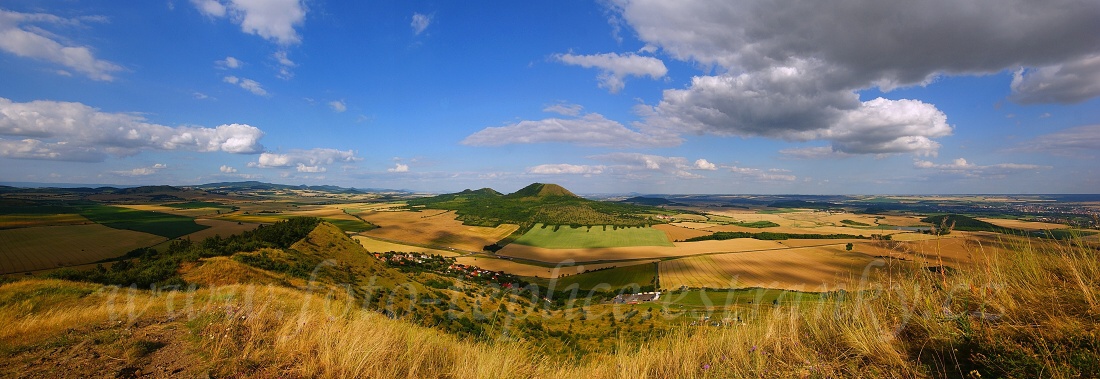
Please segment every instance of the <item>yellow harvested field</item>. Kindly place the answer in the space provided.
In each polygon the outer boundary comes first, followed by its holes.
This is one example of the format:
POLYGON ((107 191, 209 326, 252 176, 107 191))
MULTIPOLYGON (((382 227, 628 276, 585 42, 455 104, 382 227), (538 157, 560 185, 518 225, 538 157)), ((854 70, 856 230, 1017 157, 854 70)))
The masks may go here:
POLYGON ((453 251, 434 249, 416 246, 394 243, 375 239, 363 236, 354 236, 353 239, 360 243, 364 248, 370 252, 387 252, 391 251, 400 252, 411 252, 429 254, 433 254, 443 256, 455 256, 460 255, 453 251))
POLYGON ((847 252, 841 247, 796 248, 777 251, 751 252, 701 256, 665 261, 659 264, 660 283, 662 288, 671 289, 683 286, 695 288, 737 288, 756 287, 811 291, 823 291, 839 289, 858 289, 876 281, 882 261, 862 254, 847 252), (865 270, 868 277, 863 279, 865 270))
POLYGON ((683 213, 684 214, 678 214, 671 216, 674 219, 690 220, 701 221, 706 221, 707 217, 703 215, 683 213))
POLYGON ((460 221, 455 220, 456 216, 453 211, 441 212, 433 210, 422 212, 371 212, 358 214, 365 220, 380 227, 360 234, 395 241, 444 248, 451 248, 468 251, 482 251, 484 246, 496 243, 518 229, 518 225, 505 224, 495 227, 464 226, 460 221))
POLYGON ((891 239, 895 241, 925 241, 941 239, 948 238, 954 238, 950 236, 939 236, 931 234, 920 233, 916 232, 907 232, 905 233, 900 233, 891 235, 891 239))
POLYGON ((77 214, 28 215, 11 214, 13 215, 0 215, 0 229, 22 228, 29 227, 72 225, 89 224, 93 222, 77 214))
POLYGON ((185 209, 169 207, 160 205, 138 204, 117 204, 116 206, 135 210, 150 211, 170 214, 191 217, 213 216, 218 214, 219 209, 213 208, 195 208, 185 209))
POLYGON ((974 263, 988 256, 993 256, 1004 251, 1003 244, 1015 242, 995 234, 974 232, 954 232, 950 235, 942 238, 914 241, 886 241, 864 242, 856 244, 855 251, 872 256, 887 256, 921 263, 927 265, 944 265, 957 267, 974 263))
POLYGON ((679 222, 675 223, 667 224, 670 225, 688 229, 699 230, 708 230, 717 225, 713 224, 710 224, 702 222, 679 222))
POLYGON ((346 210, 354 214, 365 212, 382 211, 396 211, 407 205, 403 203, 351 203, 349 204, 337 204, 331 206, 341 209, 346 210))
POLYGON ((222 237, 226 237, 255 229, 261 224, 254 223, 246 223, 235 221, 231 221, 216 219, 195 219, 195 222, 200 225, 211 226, 209 228, 187 235, 192 241, 197 241, 217 235, 222 237))
POLYGON ((720 241, 678 242, 672 247, 650 246, 602 248, 564 249, 550 249, 514 244, 509 244, 499 251, 496 255, 534 260, 553 264, 571 259, 578 262, 588 262, 612 260, 637 259, 654 259, 712 253, 783 249, 788 248, 775 241, 767 241, 745 238, 720 241))
MULTIPOLYGON (((842 221, 849 220, 874 226, 877 216, 848 213, 839 213, 804 211, 771 214, 757 213, 746 211, 718 211, 711 213, 717 217, 748 223, 762 221, 772 222, 780 226, 765 228, 752 228, 733 225, 723 225, 689 222, 676 223, 672 225, 713 232, 770 232, 800 234, 849 234, 865 236, 870 236, 874 234, 895 234, 901 232, 896 230, 887 230, 845 225, 842 221)), ((885 216, 894 218, 899 224, 887 223, 885 218, 878 222, 886 224, 904 226, 919 224, 918 218, 913 217, 885 216)))
POLYGON ((804 247, 829 246, 834 246, 834 245, 843 247, 848 243, 856 243, 869 242, 865 239, 790 239, 786 240, 777 241, 784 246, 795 248, 804 247))
POLYGON ((927 226, 928 224, 920 222, 921 217, 913 216, 878 215, 877 216, 879 219, 878 223, 883 225, 906 226, 919 226, 923 225, 927 226))
POLYGON ((114 229, 97 224, 54 226, 0 230, 0 273, 24 272, 85 264, 109 258, 114 258, 134 249, 153 245, 166 240, 166 238, 146 233, 127 230, 114 229))
POLYGON ((978 220, 987 222, 998 226, 1007 228, 1031 231, 1070 228, 1070 226, 1062 224, 1038 222, 1020 220, 998 219, 992 219, 984 218, 978 220))
POLYGON ((665 232, 671 242, 710 234, 710 232, 687 228, 670 224, 659 224, 652 227, 665 232))

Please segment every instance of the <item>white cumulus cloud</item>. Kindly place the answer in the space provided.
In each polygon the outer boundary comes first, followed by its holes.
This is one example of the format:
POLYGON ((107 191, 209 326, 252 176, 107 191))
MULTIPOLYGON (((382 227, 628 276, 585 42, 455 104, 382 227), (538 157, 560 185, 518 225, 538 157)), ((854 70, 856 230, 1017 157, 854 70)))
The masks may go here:
POLYGON ((388 172, 397 173, 401 173, 408 172, 409 170, 409 166, 405 164, 399 163, 395 163, 395 167, 387 169, 388 172))
POLYGON ((600 70, 597 80, 600 88, 604 88, 613 93, 619 93, 625 86, 625 77, 630 76, 644 77, 648 76, 654 79, 664 77, 667 73, 667 68, 660 59, 628 53, 623 55, 615 53, 606 53, 602 54, 586 55, 562 54, 555 55, 555 59, 566 64, 580 66, 586 68, 596 68, 600 70))
POLYGON ((593 165, 552 164, 544 164, 527 168, 526 172, 530 174, 553 175, 567 174, 578 175, 596 175, 601 174, 605 171, 605 166, 593 165))
POLYGON ((296 29, 304 23, 307 10, 302 0, 191 0, 192 4, 204 15, 214 18, 228 17, 232 22, 239 25, 244 33, 256 35, 283 46, 300 43, 301 38, 296 29))
MULTIPOLYGON (((56 35, 32 24, 48 26, 81 26, 80 19, 66 19, 54 15, 41 13, 20 13, 0 9, 0 50, 21 57, 47 61, 81 73, 93 80, 110 81, 114 79, 113 73, 124 70, 120 65, 97 58, 90 47, 59 42, 56 35)), ((58 73, 68 76, 68 71, 58 70, 58 73)))
POLYGON ((0 97, 0 136, 15 137, 19 140, 0 139, 0 156, 12 158, 76 161, 103 161, 108 155, 121 156, 133 155, 145 150, 184 150, 204 152, 224 152, 244 154, 260 153, 265 149, 258 141, 264 134, 259 128, 243 124, 225 124, 212 128, 192 126, 172 127, 150 123, 140 116, 123 113, 105 113, 81 103, 42 100, 20 103, 0 97))
POLYGON ((699 159, 695 161, 694 166, 696 169, 705 170, 716 170, 717 166, 713 163, 710 162, 705 159, 699 159))
POLYGON ((245 78, 239 78, 235 76, 226 76, 222 80, 227 83, 236 85, 258 96, 267 96, 268 94, 261 84, 251 79, 245 78))
POLYGON ((236 173, 238 170, 235 168, 227 165, 223 165, 218 169, 223 173, 236 173))
POLYGON ((311 173, 327 172, 327 166, 337 163, 350 163, 362 160, 351 150, 343 151, 326 148, 316 148, 308 150, 295 149, 284 153, 276 153, 266 152, 261 154, 256 162, 249 163, 249 167, 268 168, 295 168, 296 172, 311 173))
POLYGON ((341 100, 330 101, 329 104, 330 108, 334 111, 338 113, 342 113, 346 111, 347 109, 346 104, 341 100))
POLYGON ((228 55, 225 59, 216 61, 215 62, 216 67, 220 68, 229 69, 234 69, 239 68, 243 66, 243 62, 238 59, 228 55))
POLYGON ((686 157, 669 157, 656 155, 637 153, 618 152, 614 153, 589 156, 589 159, 614 163, 610 168, 618 173, 656 172, 671 175, 683 179, 693 179, 700 178, 703 176, 690 172, 699 168, 695 165, 691 164, 686 157))

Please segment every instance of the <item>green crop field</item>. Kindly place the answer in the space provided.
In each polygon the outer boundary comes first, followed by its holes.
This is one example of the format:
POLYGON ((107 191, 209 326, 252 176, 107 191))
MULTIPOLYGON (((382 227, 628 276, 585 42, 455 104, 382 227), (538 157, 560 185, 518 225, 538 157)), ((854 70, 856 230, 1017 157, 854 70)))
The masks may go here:
POLYGON ((169 238, 175 238, 189 234, 208 228, 208 226, 196 224, 193 219, 189 217, 157 212, 137 210, 95 204, 82 206, 79 214, 92 221, 113 228, 130 230, 148 233, 169 238))
POLYGON ((595 248, 645 246, 674 246, 668 239, 666 234, 662 231, 648 227, 628 227, 598 226, 573 228, 569 226, 549 226, 541 224, 537 224, 513 243, 537 247, 566 249, 571 248, 595 248))
POLYGON ((823 294, 812 292, 802 292, 779 289, 761 288, 749 288, 747 289, 723 290, 697 290, 663 292, 658 302, 667 305, 681 305, 691 307, 704 307, 741 305, 745 306, 760 305, 771 305, 775 303, 785 304, 797 302, 819 301, 826 296, 836 296, 836 294, 823 294))
POLYGON ((645 264, 618 267, 559 277, 554 285, 556 289, 565 289, 576 283, 581 290, 589 290, 594 289, 608 291, 616 291, 622 288, 636 285, 639 287, 654 286, 656 270, 654 263, 645 264))

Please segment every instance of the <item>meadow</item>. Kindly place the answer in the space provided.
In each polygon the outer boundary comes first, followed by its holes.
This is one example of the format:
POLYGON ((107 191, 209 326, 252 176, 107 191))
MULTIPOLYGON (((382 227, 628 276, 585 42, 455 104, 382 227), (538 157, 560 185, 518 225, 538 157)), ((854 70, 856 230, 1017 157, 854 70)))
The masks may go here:
POLYGON ((530 246, 554 249, 604 248, 619 247, 650 246, 674 246, 667 238, 665 233, 660 230, 647 227, 621 227, 609 226, 577 227, 537 224, 513 242, 515 243, 530 246))

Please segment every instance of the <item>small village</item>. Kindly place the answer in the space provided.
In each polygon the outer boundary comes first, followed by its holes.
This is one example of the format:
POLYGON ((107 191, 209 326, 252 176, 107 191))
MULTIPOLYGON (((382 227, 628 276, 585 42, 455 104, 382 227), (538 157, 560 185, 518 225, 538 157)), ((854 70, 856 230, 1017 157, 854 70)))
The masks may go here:
POLYGON ((388 251, 390 252, 373 252, 373 256, 390 266, 413 271, 421 270, 434 272, 466 279, 484 281, 498 284, 504 288, 521 288, 524 282, 513 275, 500 271, 486 270, 475 266, 456 263, 454 258, 431 254, 388 251))

